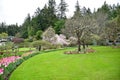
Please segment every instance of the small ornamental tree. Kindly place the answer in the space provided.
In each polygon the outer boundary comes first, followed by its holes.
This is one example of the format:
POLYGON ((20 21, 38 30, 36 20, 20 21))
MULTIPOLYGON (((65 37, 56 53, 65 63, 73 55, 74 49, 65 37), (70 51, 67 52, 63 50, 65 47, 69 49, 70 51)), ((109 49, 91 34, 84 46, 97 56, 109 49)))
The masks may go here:
POLYGON ((90 16, 80 16, 82 17, 78 17, 67 20, 65 24, 65 29, 64 27, 63 32, 67 35, 72 36, 76 36, 77 37, 78 51, 79 53, 81 50, 82 39, 85 37, 86 33, 87 35, 86 31, 90 31, 89 32, 96 28, 97 23, 95 22, 97 21, 93 20, 95 19, 90 16))
POLYGON ((48 41, 38 40, 40 41, 36 41, 32 42, 32 46, 35 47, 37 47, 35 48, 39 51, 44 48, 52 46, 51 43, 47 42, 48 41))
POLYGON ((46 41, 51 42, 55 39, 53 39, 55 36, 55 30, 51 27, 50 27, 43 33, 42 38, 42 39, 46 41))

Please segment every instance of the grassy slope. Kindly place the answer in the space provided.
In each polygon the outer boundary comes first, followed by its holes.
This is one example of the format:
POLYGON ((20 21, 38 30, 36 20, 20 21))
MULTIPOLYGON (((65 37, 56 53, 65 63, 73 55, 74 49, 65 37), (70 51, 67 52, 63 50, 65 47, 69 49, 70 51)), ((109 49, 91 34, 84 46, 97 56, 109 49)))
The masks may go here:
MULTIPOLYGON (((65 50, 61 50, 45 53, 47 54, 41 54, 31 58, 30 59, 26 61, 16 69, 13 73, 10 78, 10 80, 120 80, 120 49, 112 49, 109 47, 93 47, 97 50, 96 51, 95 53, 87 54, 82 54, 66 55, 62 53, 65 51, 65 50)), ((69 48, 71 49, 66 49, 66 50, 70 50, 74 48, 69 48)))

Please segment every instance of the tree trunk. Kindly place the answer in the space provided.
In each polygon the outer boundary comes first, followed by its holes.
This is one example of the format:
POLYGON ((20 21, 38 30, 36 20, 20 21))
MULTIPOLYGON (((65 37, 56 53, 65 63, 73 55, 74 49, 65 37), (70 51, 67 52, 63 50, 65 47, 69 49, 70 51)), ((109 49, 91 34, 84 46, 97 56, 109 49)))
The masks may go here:
POLYGON ((114 46, 116 46, 116 40, 114 40, 113 43, 114 46))
POLYGON ((85 54, 86 52, 86 50, 85 41, 81 41, 83 42, 83 48, 85 54))
POLYGON ((81 44, 80 37, 78 37, 78 52, 82 51, 81 50, 81 44))
POLYGON ((38 46, 38 51, 41 51, 41 46, 38 46))
POLYGON ((85 51, 86 46, 85 48, 85 42, 83 40, 83 48, 85 51))
POLYGON ((89 46, 87 43, 86 45, 87 49, 89 46))

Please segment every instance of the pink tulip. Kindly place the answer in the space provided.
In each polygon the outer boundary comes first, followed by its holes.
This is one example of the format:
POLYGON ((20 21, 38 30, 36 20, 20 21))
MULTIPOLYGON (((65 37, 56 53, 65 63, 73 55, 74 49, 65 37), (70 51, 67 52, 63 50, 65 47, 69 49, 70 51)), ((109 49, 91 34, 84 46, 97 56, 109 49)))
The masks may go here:
POLYGON ((0 68, 0 75, 3 74, 4 70, 3 68, 0 68))
POLYGON ((10 56, 12 57, 7 57, 0 60, 0 68, 2 65, 6 67, 11 63, 17 62, 15 61, 19 59, 22 57, 16 56, 10 56))
POLYGON ((16 56, 11 56, 9 57, 8 57, 0 59, 0 74, 1 76, 4 72, 4 68, 1 68, 2 66, 7 67, 10 63, 14 63, 15 62, 22 57, 16 56))

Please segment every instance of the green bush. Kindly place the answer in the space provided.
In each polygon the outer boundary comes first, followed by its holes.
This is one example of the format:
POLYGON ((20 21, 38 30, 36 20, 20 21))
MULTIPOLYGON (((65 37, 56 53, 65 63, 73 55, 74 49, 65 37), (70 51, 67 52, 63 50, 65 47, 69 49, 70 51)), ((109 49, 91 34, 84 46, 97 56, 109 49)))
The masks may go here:
POLYGON ((39 50, 44 49, 42 50, 48 49, 52 46, 51 43, 50 43, 46 41, 38 40, 40 41, 36 41, 32 42, 32 46, 35 47, 36 47, 37 50, 39 50), (41 49, 39 49, 39 48, 40 48, 41 49))

